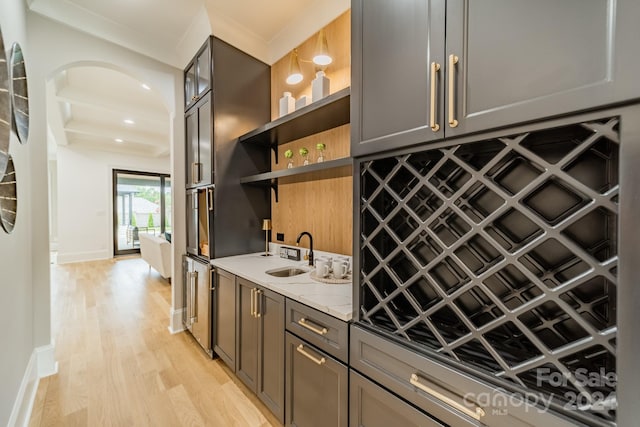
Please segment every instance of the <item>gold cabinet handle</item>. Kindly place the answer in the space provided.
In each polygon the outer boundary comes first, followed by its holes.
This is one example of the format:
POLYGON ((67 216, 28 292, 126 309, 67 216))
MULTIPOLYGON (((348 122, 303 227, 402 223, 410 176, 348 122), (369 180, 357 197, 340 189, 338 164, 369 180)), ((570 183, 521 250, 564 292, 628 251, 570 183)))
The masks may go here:
POLYGON ((211 189, 210 187, 208 190, 208 205, 209 211, 213 211, 214 210, 213 197, 214 196, 212 187, 211 189))
POLYGON ((300 318, 297 323, 303 327, 319 335, 326 335, 328 332, 327 328, 324 327, 320 328, 308 323, 307 319, 305 318, 300 318))
POLYGON ((475 419, 478 420, 485 415, 485 411, 481 407, 477 406, 473 409, 470 408, 450 398, 420 382, 420 378, 417 373, 411 374, 410 381, 409 379, 410 384, 439 400, 445 403, 475 419))
POLYGON ((319 365, 323 365, 326 361, 325 357, 318 358, 308 353, 305 349, 303 344, 299 344, 297 347, 298 352, 314 362, 315 363, 319 365))
POLYGON ((190 302, 190 323, 193 324, 197 322, 197 293, 196 295, 197 289, 197 272, 189 272, 190 278, 191 295, 190 302))
POLYGON ((454 91, 455 87, 456 65, 459 60, 458 56, 451 54, 449 57, 449 63, 448 70, 449 74, 448 89, 448 99, 449 97, 448 114, 449 115, 448 122, 450 127, 454 128, 458 126, 458 122, 455 118, 455 95, 454 91))
POLYGON ((197 163, 195 162, 193 162, 191 168, 193 169, 191 170, 192 174, 191 179, 192 179, 191 183, 194 184, 198 182, 197 179, 197 172, 196 167, 197 169, 197 163))
POLYGON ((436 106, 437 78, 437 74, 440 69, 440 64, 433 62, 431 64, 431 71, 430 94, 430 117, 429 124, 433 132, 439 131, 440 127, 436 120, 436 106))
POLYGON ((256 317, 255 306, 255 293, 256 289, 254 288, 251 289, 250 310, 251 314, 252 317, 256 317))
POLYGON ((262 296, 262 291, 258 289, 257 288, 255 293, 256 297, 256 304, 255 302, 256 310, 256 318, 260 318, 261 316, 262 302, 261 294, 262 296))

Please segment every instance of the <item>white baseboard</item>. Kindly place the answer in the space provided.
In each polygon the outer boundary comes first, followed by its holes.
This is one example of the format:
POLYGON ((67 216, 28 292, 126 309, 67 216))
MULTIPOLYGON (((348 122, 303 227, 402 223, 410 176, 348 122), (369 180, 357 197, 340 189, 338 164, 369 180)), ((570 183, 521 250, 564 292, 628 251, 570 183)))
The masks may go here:
POLYGON ((77 252, 58 252, 57 261, 58 264, 63 264, 79 262, 102 260, 108 259, 112 258, 112 257, 107 250, 101 250, 97 251, 77 252))
POLYGON ((57 373, 58 365, 55 361, 55 346, 53 342, 52 344, 36 348, 31 355, 20 386, 7 426, 10 427, 28 427, 33 406, 38 388, 40 378, 57 373))
POLYGON ((55 343, 53 339, 51 344, 39 347, 35 349, 37 360, 37 371, 39 378, 43 378, 52 375, 56 374, 58 371, 58 363, 55 359, 55 343))
POLYGON ((175 334, 181 332, 185 330, 182 320, 184 309, 179 309, 177 310, 171 309, 170 316, 170 324, 168 328, 171 334, 175 334))

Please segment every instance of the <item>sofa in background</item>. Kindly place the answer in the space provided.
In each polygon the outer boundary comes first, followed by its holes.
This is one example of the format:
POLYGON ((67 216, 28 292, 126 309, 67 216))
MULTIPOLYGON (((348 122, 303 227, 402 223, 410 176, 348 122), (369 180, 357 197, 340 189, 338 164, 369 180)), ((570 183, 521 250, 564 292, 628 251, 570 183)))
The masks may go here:
POLYGON ((151 234, 141 233, 139 235, 141 257, 152 267, 159 272, 162 277, 167 278, 171 278, 171 243, 167 241, 164 237, 155 236, 151 234))

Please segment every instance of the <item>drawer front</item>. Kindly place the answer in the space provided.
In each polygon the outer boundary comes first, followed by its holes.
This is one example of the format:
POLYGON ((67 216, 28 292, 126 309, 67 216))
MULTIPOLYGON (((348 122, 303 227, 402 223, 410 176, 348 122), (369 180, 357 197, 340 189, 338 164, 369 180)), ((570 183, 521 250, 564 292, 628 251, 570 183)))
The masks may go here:
POLYGON ((392 426, 415 427, 444 427, 445 425, 430 417, 352 370, 349 375, 350 385, 350 425, 364 427, 385 427, 392 426))
POLYGON ((313 346, 288 332, 286 332, 286 425, 304 427, 348 427, 348 371, 347 367, 313 346))
POLYGON ((345 363, 348 363, 348 335, 349 331, 347 323, 295 301, 288 299, 286 301, 286 329, 316 346, 323 351, 345 363))
POLYGON ((567 427, 576 425, 546 409, 520 400, 522 395, 507 394, 496 387, 411 350, 362 328, 352 325, 350 347, 350 366, 446 424, 462 426, 521 427, 535 425, 543 425, 547 427, 567 427))

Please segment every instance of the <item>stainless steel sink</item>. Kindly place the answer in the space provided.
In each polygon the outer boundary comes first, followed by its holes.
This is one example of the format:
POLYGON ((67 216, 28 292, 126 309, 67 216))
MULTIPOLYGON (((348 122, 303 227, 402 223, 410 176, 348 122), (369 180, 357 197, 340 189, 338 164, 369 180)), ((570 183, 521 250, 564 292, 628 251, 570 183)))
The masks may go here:
POLYGON ((282 267, 279 268, 268 270, 264 273, 277 277, 290 277, 300 275, 311 271, 308 269, 296 267, 282 267))

